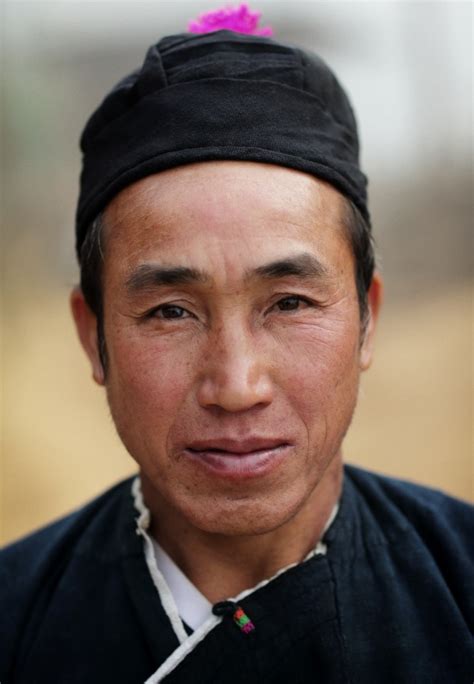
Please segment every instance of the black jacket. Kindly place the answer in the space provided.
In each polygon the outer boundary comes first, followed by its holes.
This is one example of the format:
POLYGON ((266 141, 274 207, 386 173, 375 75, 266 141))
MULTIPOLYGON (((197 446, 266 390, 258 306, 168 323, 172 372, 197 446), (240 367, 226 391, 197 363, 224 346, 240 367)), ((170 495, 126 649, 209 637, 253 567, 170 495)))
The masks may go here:
MULTIPOLYGON (((347 465, 339 513, 323 539, 328 551, 292 568, 238 602, 256 627, 249 635, 241 631, 230 616, 224 616, 164 678, 165 683, 321 683, 414 684, 418 683, 469 684, 474 680, 474 518, 472 506, 426 488, 369 473, 347 465)), ((0 684, 143 684, 180 645, 161 603, 144 558, 143 539, 136 532, 136 517, 128 479, 71 515, 4 549, 0 554, 0 684)))

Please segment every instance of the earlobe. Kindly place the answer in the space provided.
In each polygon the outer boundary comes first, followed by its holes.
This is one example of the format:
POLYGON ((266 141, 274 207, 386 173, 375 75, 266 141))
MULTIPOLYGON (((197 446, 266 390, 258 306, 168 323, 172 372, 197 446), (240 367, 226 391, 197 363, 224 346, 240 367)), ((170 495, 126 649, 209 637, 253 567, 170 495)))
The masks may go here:
POLYGON ((373 276, 371 284, 367 293, 368 315, 368 319, 360 352, 360 368, 362 371, 367 370, 370 366, 372 361, 373 353, 375 331, 378 318, 383 299, 383 281, 380 273, 375 272, 373 276))
POLYGON ((71 311, 75 322, 77 332, 82 346, 88 357, 92 367, 92 372, 93 378, 98 384, 103 386, 105 383, 105 375, 99 352, 97 328, 97 318, 88 305, 80 287, 75 287, 71 293, 70 300, 71 311))

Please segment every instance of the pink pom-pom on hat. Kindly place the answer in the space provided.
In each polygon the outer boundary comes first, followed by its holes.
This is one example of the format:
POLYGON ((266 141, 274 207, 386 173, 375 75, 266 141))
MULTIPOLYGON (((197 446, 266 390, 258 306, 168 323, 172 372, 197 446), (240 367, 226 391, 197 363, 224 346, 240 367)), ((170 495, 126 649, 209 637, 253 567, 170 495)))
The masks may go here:
POLYGON ((262 36, 273 36, 273 29, 269 26, 257 27, 261 16, 261 12, 255 11, 251 11, 247 4, 243 3, 237 7, 228 6, 212 11, 201 14, 198 18, 189 22, 188 27, 188 32, 201 34, 225 29, 239 33, 262 36))

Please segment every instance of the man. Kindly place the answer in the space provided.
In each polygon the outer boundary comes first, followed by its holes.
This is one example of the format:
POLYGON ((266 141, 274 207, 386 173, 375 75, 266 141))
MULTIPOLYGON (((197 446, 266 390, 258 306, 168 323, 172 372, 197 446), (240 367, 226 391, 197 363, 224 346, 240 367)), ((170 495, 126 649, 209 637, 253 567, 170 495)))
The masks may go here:
POLYGON ((356 124, 347 97, 328 67, 317 57, 267 39, 220 31, 202 36, 182 35, 165 38, 149 50, 143 68, 120 82, 91 118, 82 137, 84 161, 77 218, 77 245, 82 281, 71 297, 73 315, 96 382, 104 386, 117 432, 139 467, 139 476, 110 490, 84 508, 3 551, 1 682, 470 682, 473 674, 473 509, 442 494, 342 465, 342 445, 356 402, 360 372, 369 367, 382 286, 374 265, 364 178, 359 168, 356 124))

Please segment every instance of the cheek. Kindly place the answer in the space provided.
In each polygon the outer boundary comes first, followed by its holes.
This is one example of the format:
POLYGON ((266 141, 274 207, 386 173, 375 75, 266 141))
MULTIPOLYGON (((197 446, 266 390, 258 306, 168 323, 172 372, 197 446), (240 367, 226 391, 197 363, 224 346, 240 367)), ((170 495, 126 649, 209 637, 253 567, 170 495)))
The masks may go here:
POLYGON ((152 421, 155 430, 161 432, 168 429, 170 423, 179 413, 188 395, 192 379, 193 357, 192 349, 188 349, 185 355, 178 346, 154 339, 145 339, 121 334, 116 336, 108 349, 109 355, 109 371, 107 381, 108 397, 114 417, 124 421, 129 417, 140 423, 152 421))
POLYGON ((346 319, 342 317, 316 326, 303 326, 292 331, 285 342, 288 352, 280 363, 278 371, 282 385, 290 389, 288 394, 293 407, 309 429, 318 421, 328 419, 328 424, 337 424, 337 417, 345 418, 352 413, 357 393, 359 374, 359 326, 358 319, 346 319))

